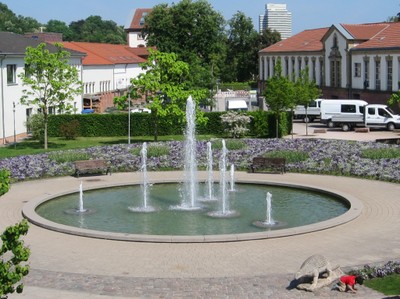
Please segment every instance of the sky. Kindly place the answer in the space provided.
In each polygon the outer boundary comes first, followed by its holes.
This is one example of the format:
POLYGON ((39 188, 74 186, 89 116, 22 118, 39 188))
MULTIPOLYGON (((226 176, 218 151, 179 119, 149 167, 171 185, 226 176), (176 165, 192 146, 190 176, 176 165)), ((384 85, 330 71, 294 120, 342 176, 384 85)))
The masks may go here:
MULTIPOLYGON (((213 8, 224 16, 225 20, 231 19, 236 12, 240 11, 253 20, 254 27, 258 31, 258 16, 264 14, 266 3, 275 3, 286 4, 288 11, 292 12, 292 33, 295 34, 307 29, 312 29, 326 27, 339 23, 346 24, 357 24, 387 21, 388 17, 397 15, 400 11, 400 0, 336 0, 332 1, 326 0, 266 0, 208 0, 213 8)), ((63 21, 68 25, 73 21, 83 20, 92 15, 100 16, 104 20, 111 20, 120 25, 126 25, 131 17, 134 10, 138 8, 149 8, 162 3, 178 3, 179 0, 172 1, 162 0, 0 0, 0 3, 6 4, 15 14, 33 18, 44 24, 53 19, 63 21)))

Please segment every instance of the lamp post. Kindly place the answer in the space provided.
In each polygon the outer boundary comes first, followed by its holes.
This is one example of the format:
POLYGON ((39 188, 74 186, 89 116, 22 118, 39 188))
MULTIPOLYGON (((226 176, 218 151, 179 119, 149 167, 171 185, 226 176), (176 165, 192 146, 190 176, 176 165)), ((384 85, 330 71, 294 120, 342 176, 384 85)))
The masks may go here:
POLYGON ((16 116, 15 118, 16 106, 14 101, 13 104, 13 117, 14 133, 14 148, 16 148, 16 116))
POLYGON ((131 103, 130 91, 128 87, 128 144, 131 144, 131 121, 130 117, 131 111, 131 107, 130 103, 131 103))

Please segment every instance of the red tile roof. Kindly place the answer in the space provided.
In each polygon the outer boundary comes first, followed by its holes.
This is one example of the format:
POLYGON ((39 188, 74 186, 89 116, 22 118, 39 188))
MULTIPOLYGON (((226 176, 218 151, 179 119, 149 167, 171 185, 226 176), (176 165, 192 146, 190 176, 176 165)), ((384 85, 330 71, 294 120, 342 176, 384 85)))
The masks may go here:
POLYGON ((368 24, 341 24, 343 28, 349 32, 350 35, 354 37, 354 39, 366 40, 370 39, 383 30, 388 26, 388 23, 372 23, 368 24))
MULTIPOLYGON (((381 49, 386 48, 391 49, 395 48, 400 49, 400 22, 384 22, 382 23, 356 24, 341 24, 344 30, 346 30, 353 39, 361 43, 357 44, 351 51, 365 49, 381 49)), ((260 53, 274 53, 297 52, 323 51, 323 46, 322 41, 321 41, 330 28, 322 28, 318 29, 305 30, 287 39, 270 46, 260 51, 260 53)))
POLYGON ((321 41, 322 38, 330 28, 321 28, 317 29, 306 30, 301 32, 291 37, 281 41, 266 48, 260 51, 260 53, 266 52, 270 53, 271 52, 298 52, 323 51, 323 45, 321 41))
POLYGON ((65 48, 85 53, 88 55, 83 59, 83 65, 104 65, 127 64, 136 64, 141 63, 146 61, 146 60, 133 53, 128 46, 124 45, 108 44, 100 43, 78 42, 62 42, 65 48))
POLYGON ((141 20, 144 13, 147 14, 148 14, 153 10, 150 8, 139 8, 141 9, 136 9, 130 24, 129 29, 141 29, 144 27, 142 23, 141 25, 141 20))
POLYGON ((384 25, 384 28, 375 35, 370 38, 370 39, 363 43, 358 45, 351 50, 372 49, 391 49, 395 48, 400 49, 400 22, 392 22, 390 23, 381 23, 381 25, 384 25))

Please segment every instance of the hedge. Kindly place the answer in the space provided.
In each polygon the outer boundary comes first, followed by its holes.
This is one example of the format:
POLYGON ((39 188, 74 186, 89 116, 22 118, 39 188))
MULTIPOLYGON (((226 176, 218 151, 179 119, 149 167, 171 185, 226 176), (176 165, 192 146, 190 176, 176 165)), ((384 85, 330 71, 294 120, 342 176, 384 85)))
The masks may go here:
MULTIPOLYGON (((86 137, 124 136, 128 134, 128 114, 119 113, 117 114, 85 114, 63 115, 50 115, 48 123, 48 136, 53 137, 62 137, 61 129, 63 125, 76 121, 80 124, 77 127, 77 135, 86 137)), ((251 123, 249 125, 250 130, 249 135, 253 137, 271 138, 275 137, 276 131, 275 115, 272 112, 266 111, 245 112, 252 117, 251 123)), ((131 136, 150 136, 154 135, 154 126, 155 122, 153 114, 143 113, 133 113, 131 116, 131 136)), ((204 116, 208 118, 207 124, 197 125, 197 134, 210 135, 224 136, 224 128, 220 117, 224 112, 206 112, 204 116)), ((158 136, 169 135, 178 135, 183 134, 184 128, 184 124, 177 121, 171 125, 166 122, 162 117, 158 117, 158 122, 157 126, 158 136)), ((291 125, 291 117, 290 113, 281 114, 279 136, 281 137, 290 133, 291 125)))

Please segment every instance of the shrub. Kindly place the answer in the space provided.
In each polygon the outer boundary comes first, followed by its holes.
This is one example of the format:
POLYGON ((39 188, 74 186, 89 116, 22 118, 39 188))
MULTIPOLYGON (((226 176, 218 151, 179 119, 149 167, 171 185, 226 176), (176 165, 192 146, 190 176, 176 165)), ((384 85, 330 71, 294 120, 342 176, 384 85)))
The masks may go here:
POLYGON ((44 118, 43 114, 39 113, 38 114, 34 114, 30 117, 29 118, 26 123, 27 128, 31 128, 30 129, 32 135, 32 138, 39 141, 40 143, 44 143, 44 118))
POLYGON ((75 119, 70 122, 64 123, 60 125, 60 132, 61 136, 68 140, 75 140, 78 135, 78 133, 79 121, 75 119))
POLYGON ((20 238, 28 233, 28 223, 26 219, 21 221, 21 222, 7 228, 1 235, 2 246, 0 248, 0 299, 7 295, 15 292, 20 293, 23 291, 23 284, 18 282, 29 273, 29 266, 21 263, 26 262, 30 256, 30 252, 29 248, 24 246, 24 242, 20 238))
POLYGON ((0 196, 8 192, 10 188, 10 171, 6 169, 1 169, 0 172, 0 196))
POLYGON ((246 126, 250 123, 251 119, 251 116, 231 111, 228 112, 220 116, 226 132, 232 137, 235 138, 239 138, 244 136, 249 132, 249 128, 246 126))

